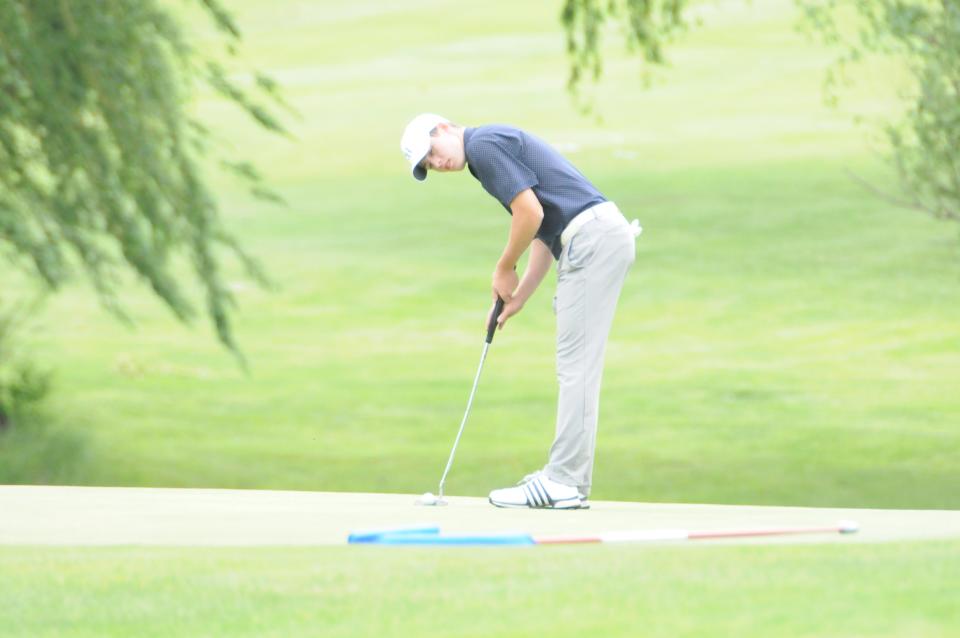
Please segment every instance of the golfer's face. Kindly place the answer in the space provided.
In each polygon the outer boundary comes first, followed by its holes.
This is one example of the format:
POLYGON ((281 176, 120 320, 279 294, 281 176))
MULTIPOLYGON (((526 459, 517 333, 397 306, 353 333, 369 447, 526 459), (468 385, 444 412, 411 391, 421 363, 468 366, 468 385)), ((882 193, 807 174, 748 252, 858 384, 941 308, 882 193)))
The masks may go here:
POLYGON ((424 166, 430 170, 440 172, 457 171, 463 169, 465 162, 465 158, 462 144, 458 135, 447 129, 439 128, 436 134, 431 137, 431 149, 425 157, 423 161, 424 166))

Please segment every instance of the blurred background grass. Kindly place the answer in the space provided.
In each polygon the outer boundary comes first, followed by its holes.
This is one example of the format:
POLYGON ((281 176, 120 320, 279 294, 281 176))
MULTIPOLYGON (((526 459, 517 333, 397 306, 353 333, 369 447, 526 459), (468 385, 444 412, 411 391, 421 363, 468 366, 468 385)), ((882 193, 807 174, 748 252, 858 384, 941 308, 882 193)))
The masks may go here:
MULTIPOLYGON (((508 231, 508 217, 467 172, 413 182, 398 150, 399 134, 410 116, 429 109, 468 126, 501 121, 529 129, 556 145, 644 230, 611 336, 604 382, 594 496, 599 499, 888 507, 960 507, 958 370, 960 256, 957 228, 892 206, 868 193, 848 173, 892 185, 892 174, 878 161, 873 122, 896 113, 897 67, 881 62, 861 67, 838 110, 824 107, 820 82, 834 54, 797 33, 792 2, 726 0, 705 6, 703 24, 674 46, 669 67, 645 91, 636 61, 610 34, 604 80, 592 93, 602 120, 578 114, 567 94, 563 36, 555 3, 368 2, 344 4, 242 0, 230 5, 245 35, 244 57, 279 80, 300 116, 289 120, 297 140, 270 139, 212 94, 203 96, 196 108, 238 159, 253 158, 290 206, 266 206, 211 172, 229 226, 281 286, 264 292, 238 274, 232 284, 241 304, 236 333, 252 367, 246 376, 203 326, 182 327, 147 293, 132 284, 123 298, 138 325, 132 331, 108 316, 81 285, 51 299, 27 337, 41 364, 56 369, 54 393, 33 421, 0 436, 0 482, 419 492, 435 487, 459 423, 479 356, 490 274, 508 231)), ((553 275, 495 342, 447 490, 480 496, 543 464, 552 435, 555 403, 553 275)), ((27 291, 15 273, 3 272, 0 283, 7 291, 27 291)), ((204 23, 195 24, 198 46, 213 35, 204 23)))

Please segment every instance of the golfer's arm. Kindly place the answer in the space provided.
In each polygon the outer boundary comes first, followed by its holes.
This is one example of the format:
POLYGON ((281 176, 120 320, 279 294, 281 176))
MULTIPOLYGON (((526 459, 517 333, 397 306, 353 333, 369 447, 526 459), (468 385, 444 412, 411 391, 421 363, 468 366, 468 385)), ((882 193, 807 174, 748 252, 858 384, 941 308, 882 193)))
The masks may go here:
POLYGON ((512 219, 511 228, 508 242, 496 266, 500 269, 509 271, 515 269, 517 262, 530 245, 534 238, 541 224, 543 217, 543 209, 533 190, 528 188, 517 195, 511 203, 512 219))
POLYGON ((519 298, 524 303, 531 297, 549 270, 552 264, 553 256, 548 246, 542 240, 534 240, 531 245, 529 258, 526 269, 513 298, 519 298))

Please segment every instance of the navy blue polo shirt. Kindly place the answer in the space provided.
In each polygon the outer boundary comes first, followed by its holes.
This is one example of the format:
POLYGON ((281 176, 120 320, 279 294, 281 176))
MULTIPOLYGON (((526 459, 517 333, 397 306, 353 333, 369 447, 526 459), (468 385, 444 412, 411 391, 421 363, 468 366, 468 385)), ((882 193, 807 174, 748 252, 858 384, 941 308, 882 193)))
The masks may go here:
POLYGON ((560 235, 569 222, 582 211, 607 200, 592 183, 555 149, 537 137, 511 126, 496 124, 464 129, 464 145, 466 158, 471 174, 478 179, 485 190, 495 198, 512 214, 510 204, 521 191, 531 188, 542 205, 544 216, 536 236, 550 248, 555 259, 559 259, 561 252, 560 235))

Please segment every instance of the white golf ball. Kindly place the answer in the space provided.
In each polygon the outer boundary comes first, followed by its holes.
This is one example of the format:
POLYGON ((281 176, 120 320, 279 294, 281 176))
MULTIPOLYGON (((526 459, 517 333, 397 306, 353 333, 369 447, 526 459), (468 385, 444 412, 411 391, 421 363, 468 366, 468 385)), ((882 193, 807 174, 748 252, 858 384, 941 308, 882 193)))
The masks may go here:
POLYGON ((859 524, 855 521, 849 520, 839 521, 838 525, 840 533, 846 534, 855 533, 859 531, 859 524))
POLYGON ((421 503, 428 505, 432 505, 436 503, 437 499, 435 495, 431 492, 427 492, 422 495, 421 499, 421 503))

